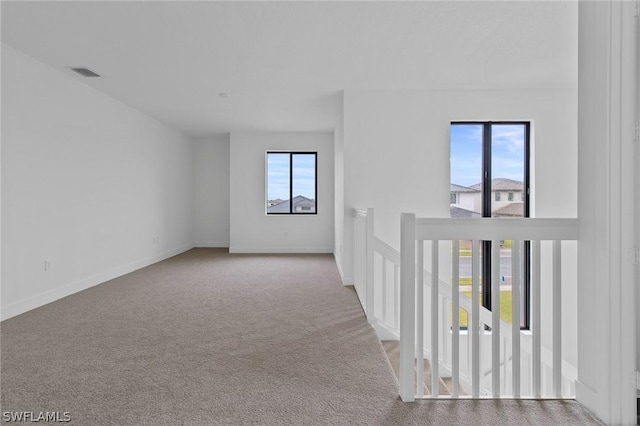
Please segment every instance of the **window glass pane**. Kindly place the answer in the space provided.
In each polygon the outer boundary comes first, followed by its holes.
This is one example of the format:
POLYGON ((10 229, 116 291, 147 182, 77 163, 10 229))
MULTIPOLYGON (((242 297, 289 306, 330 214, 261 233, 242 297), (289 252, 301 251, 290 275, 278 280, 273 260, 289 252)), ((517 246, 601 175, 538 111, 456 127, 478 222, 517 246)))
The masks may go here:
POLYGON ((450 128, 450 169, 451 173, 450 180, 451 204, 457 204, 450 206, 451 217, 480 217, 482 212, 481 198, 482 182, 482 160, 483 124, 454 124, 450 128))
MULTIPOLYGON (((507 193, 505 197, 493 197, 491 212, 492 217, 525 217, 524 198, 525 152, 525 137, 526 127, 522 124, 494 124, 492 128, 492 178, 491 182, 492 192, 502 191, 507 193)), ((512 240, 500 241, 500 316, 507 324, 512 322, 511 314, 512 310, 512 285, 513 279, 511 270, 512 240)), ((521 299, 521 312, 524 312, 524 306, 521 299)))
POLYGON ((293 170, 293 213, 316 213, 316 153, 305 154, 293 154, 292 164, 293 170))
POLYGON ((524 124, 495 124, 491 126, 492 137, 491 156, 491 172, 492 178, 491 183, 492 191, 495 195, 492 199, 491 213, 492 217, 524 217, 524 205, 522 198, 524 187, 525 133, 526 129, 524 124), (499 191, 507 192, 507 197, 501 197, 499 191))
POLYGON ((289 213, 290 171, 290 153, 267 153, 267 211, 270 213, 289 213))
MULTIPOLYGON (((482 216, 482 178, 483 148, 483 124, 459 124, 451 123, 450 130, 450 213, 452 218, 469 218, 482 216)), ((472 246, 471 241, 460 241, 459 261, 460 267, 460 290, 463 296, 471 297, 471 274, 472 246)), ((461 327, 467 327, 466 317, 461 309, 461 327)), ((482 294, 482 278, 480 278, 480 291, 482 294)))

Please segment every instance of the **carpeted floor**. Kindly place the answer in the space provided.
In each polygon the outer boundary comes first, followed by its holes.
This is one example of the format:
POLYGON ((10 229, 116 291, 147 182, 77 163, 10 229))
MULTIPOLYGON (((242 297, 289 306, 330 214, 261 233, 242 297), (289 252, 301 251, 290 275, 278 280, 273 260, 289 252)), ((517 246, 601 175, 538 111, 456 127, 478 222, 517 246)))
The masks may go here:
POLYGON ((1 326, 1 411, 68 412, 74 425, 161 425, 276 424, 449 425, 570 425, 599 424, 578 404, 572 401, 481 400, 428 401, 406 404, 399 400, 396 380, 382 346, 365 320, 354 291, 341 285, 332 255, 232 255, 217 249, 196 249, 5 321, 1 326))

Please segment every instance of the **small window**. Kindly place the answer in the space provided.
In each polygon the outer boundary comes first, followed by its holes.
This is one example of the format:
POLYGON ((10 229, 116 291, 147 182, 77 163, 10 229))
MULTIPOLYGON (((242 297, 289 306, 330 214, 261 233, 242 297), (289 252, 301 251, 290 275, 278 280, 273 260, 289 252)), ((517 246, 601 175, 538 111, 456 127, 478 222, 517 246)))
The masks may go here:
POLYGON ((501 199, 501 193, 496 191, 495 194, 495 201, 500 201, 501 199))
POLYGON ((317 188, 317 152, 282 152, 267 152, 266 165, 267 184, 266 209, 266 214, 317 214, 317 202, 316 198, 317 188))
POLYGON ((514 193, 510 192, 509 194, 508 192, 508 201, 514 201, 514 193))
POLYGON ((455 193, 451 193, 450 196, 450 204, 457 204, 457 194, 455 193))

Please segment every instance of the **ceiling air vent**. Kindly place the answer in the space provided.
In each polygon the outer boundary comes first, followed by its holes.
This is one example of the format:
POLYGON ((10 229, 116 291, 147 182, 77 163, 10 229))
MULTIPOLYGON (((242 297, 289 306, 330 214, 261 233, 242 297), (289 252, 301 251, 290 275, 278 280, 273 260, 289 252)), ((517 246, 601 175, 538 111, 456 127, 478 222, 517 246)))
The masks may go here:
POLYGON ((83 67, 70 67, 72 71, 73 71, 85 77, 100 77, 100 75, 87 68, 83 67))

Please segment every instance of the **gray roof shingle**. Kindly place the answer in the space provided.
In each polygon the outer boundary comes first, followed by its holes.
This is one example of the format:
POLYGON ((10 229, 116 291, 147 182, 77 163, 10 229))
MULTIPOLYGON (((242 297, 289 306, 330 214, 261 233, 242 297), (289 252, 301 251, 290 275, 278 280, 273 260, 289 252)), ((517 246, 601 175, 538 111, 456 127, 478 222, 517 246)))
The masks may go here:
MULTIPOLYGON (((491 180, 492 191, 523 191, 524 186, 523 182, 505 178, 496 178, 491 180)), ((470 186, 470 188, 480 191, 482 189, 482 185, 483 184, 480 183, 470 186)))

